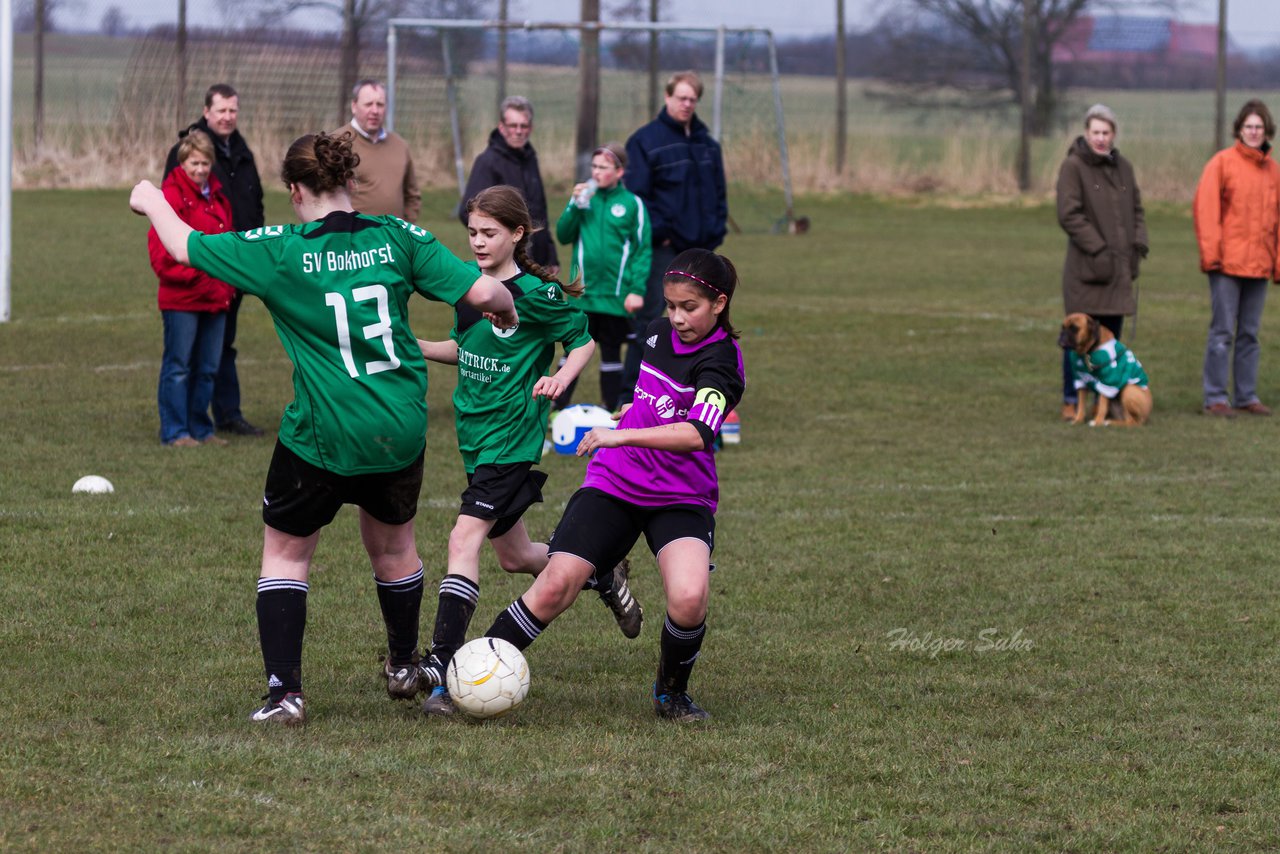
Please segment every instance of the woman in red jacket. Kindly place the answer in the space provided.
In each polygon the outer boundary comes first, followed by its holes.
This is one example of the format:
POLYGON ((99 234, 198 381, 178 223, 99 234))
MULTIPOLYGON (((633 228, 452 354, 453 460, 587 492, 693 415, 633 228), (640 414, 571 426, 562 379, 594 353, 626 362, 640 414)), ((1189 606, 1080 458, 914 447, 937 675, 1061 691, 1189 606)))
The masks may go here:
MULTIPOLYGON (((161 442, 167 446, 190 447, 205 443, 227 444, 214 434, 214 425, 208 413, 215 375, 219 367, 226 314, 235 290, 229 285, 172 259, 152 228, 148 235, 150 262, 159 279, 158 302, 163 321, 163 352, 158 391, 161 442)), ((199 131, 192 131, 179 144, 177 154, 178 163, 161 184, 165 198, 183 221, 202 233, 217 233, 231 230, 231 207, 216 178, 209 174, 216 155, 210 137, 199 131)))
POLYGON ((1202 271, 1208 274, 1212 313, 1203 368, 1203 400, 1205 414, 1232 417, 1238 413, 1269 416, 1272 411, 1258 399, 1259 329, 1269 279, 1280 282, 1280 165, 1270 156, 1277 125, 1263 102, 1251 99, 1240 111, 1234 123, 1235 145, 1214 155, 1203 171, 1194 199, 1194 218, 1202 271), (1228 368, 1232 373, 1232 396, 1228 399, 1228 368))

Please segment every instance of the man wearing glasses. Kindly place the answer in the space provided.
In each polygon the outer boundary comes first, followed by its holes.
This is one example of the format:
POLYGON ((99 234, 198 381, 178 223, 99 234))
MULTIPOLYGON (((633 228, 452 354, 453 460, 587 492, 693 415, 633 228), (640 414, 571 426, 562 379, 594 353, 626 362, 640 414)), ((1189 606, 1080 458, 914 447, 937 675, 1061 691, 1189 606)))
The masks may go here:
POLYGON ((467 225, 467 205, 479 192, 490 187, 503 184, 515 187, 523 194, 536 230, 531 237, 530 258, 553 275, 559 275, 558 257, 548 224, 548 209, 536 152, 529 141, 533 126, 533 106, 526 97, 510 95, 501 102, 499 125, 491 132, 488 147, 475 158, 458 213, 460 221, 467 225))
POLYGON ((622 376, 620 403, 630 402, 639 373, 645 328, 663 312, 663 278, 669 263, 682 251, 693 248, 713 250, 723 242, 727 228, 726 182, 721 147, 695 112, 704 88, 695 71, 682 71, 672 75, 665 86, 665 106, 654 120, 640 128, 627 140, 626 149, 629 165, 624 177, 625 187, 644 202, 650 218, 653 250, 644 306, 632 316, 633 334, 629 338, 622 376))

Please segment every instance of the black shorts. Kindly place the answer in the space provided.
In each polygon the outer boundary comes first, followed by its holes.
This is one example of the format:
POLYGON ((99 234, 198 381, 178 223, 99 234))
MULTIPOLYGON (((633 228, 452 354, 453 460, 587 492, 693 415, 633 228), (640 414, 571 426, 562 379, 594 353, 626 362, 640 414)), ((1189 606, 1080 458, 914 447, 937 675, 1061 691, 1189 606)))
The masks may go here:
POLYGON ((649 548, 655 556, 668 544, 680 539, 692 538, 704 542, 713 552, 715 520, 710 509, 700 505, 674 505, 651 507, 632 504, 594 488, 581 488, 572 496, 549 542, 549 554, 564 553, 583 559, 597 569, 610 569, 626 557, 641 534, 645 536, 649 548))
POLYGON ((630 316, 621 316, 591 312, 587 312, 588 330, 591 337, 601 347, 615 346, 620 347, 632 332, 632 322, 630 316))
POLYGON ((277 440, 267 475, 263 501, 263 520, 268 526, 294 536, 306 537, 330 523, 343 504, 356 504, 383 524, 394 525, 404 524, 414 518, 423 477, 423 454, 407 467, 394 472, 346 476, 336 474, 307 463, 277 440))
POLYGON ((547 473, 532 469, 533 462, 506 464, 484 464, 477 466, 476 471, 467 475, 468 486, 461 496, 460 514, 497 522, 487 536, 491 539, 499 537, 511 530, 530 506, 543 500, 541 489, 547 478, 547 473))

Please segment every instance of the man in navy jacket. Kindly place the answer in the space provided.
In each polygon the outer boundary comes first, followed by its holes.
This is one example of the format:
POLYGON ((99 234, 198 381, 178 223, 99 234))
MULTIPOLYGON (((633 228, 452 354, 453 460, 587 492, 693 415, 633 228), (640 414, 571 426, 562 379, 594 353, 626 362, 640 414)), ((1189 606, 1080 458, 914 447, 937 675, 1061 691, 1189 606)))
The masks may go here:
POLYGON ((637 130, 625 143, 629 164, 623 180, 628 189, 643 200, 650 217, 653 251, 644 307, 633 316, 634 341, 630 337, 623 369, 621 403, 629 402, 639 373, 644 331, 650 322, 663 312, 662 282, 667 267, 679 252, 691 248, 716 249, 726 234, 727 211, 726 184, 721 147, 695 113, 704 86, 693 70, 674 73, 665 86, 665 106, 654 120, 637 130))

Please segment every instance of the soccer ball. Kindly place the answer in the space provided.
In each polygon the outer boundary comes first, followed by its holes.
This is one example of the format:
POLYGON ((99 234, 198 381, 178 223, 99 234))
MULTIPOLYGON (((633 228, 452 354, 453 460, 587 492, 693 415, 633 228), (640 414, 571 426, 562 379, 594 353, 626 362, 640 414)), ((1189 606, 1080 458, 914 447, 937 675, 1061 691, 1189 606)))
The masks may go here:
POLYGON ((529 675, 527 663, 521 652, 509 642, 497 638, 481 637, 464 644, 453 656, 448 665, 446 676, 447 689, 456 708, 476 719, 489 719, 505 714, 518 705, 526 696, 529 686, 529 675))
POLYGON ((72 490, 73 493, 106 494, 114 492, 113 487, 110 481, 103 477, 95 475, 90 475, 79 478, 73 485, 72 490))

